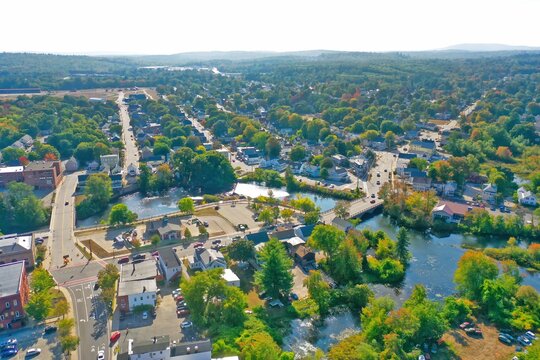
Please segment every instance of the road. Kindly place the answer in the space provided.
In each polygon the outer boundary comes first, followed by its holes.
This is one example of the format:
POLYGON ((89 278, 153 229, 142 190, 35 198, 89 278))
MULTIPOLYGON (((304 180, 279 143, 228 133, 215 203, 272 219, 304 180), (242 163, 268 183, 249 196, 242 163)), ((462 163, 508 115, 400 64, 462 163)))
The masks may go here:
POLYGON ((137 146, 135 140, 133 131, 130 123, 130 119, 127 105, 123 102, 124 96, 124 92, 119 92, 117 102, 119 109, 119 114, 122 126, 122 140, 124 144, 125 148, 125 155, 123 167, 123 172, 124 176, 128 176, 127 167, 132 164, 139 168, 139 155, 137 146))

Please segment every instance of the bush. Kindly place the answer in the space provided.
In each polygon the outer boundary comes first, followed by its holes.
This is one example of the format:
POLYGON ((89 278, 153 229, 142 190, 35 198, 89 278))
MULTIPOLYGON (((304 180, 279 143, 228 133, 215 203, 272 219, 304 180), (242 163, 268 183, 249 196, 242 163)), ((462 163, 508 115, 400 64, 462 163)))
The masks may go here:
POLYGON ((220 197, 215 195, 208 194, 204 194, 203 197, 204 204, 205 203, 211 203, 218 202, 220 201, 220 197))
POLYGON ((314 300, 310 298, 306 298, 301 300, 293 301, 292 306, 296 312, 297 316, 302 319, 309 318, 319 314, 319 310, 318 305, 314 300))

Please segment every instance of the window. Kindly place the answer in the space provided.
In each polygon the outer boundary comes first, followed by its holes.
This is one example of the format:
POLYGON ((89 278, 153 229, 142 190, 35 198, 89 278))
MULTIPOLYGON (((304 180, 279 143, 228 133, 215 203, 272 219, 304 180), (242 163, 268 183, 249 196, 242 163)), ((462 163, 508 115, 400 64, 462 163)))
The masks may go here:
POLYGON ((0 321, 3 321, 4 319, 4 315, 0 315, 0 321))
POLYGON ((20 315, 19 311, 16 311, 15 314, 16 317, 20 317, 20 315))
POLYGON ((5 304, 5 308, 10 308, 10 304, 11 306, 10 302, 6 302, 5 304))
POLYGON ((143 297, 141 295, 140 300, 143 301, 143 297))
POLYGON ((16 306, 18 305, 18 301, 16 299, 13 301, 13 305, 16 306))

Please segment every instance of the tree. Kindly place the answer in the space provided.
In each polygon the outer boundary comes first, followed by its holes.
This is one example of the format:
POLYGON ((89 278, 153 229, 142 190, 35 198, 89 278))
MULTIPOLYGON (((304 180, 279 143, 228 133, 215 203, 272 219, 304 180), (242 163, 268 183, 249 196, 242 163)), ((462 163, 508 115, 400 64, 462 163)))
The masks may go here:
POLYGON ((18 161, 21 157, 26 156, 26 152, 22 149, 13 147, 8 147, 2 150, 2 158, 3 162, 8 163, 13 163, 18 162, 18 161))
POLYGON ((291 259, 289 258, 283 245, 277 239, 273 238, 268 241, 260 252, 260 257, 263 262, 261 269, 255 275, 256 284, 267 292, 271 296, 277 298, 284 294, 288 294, 292 288, 293 281, 293 277, 290 270, 293 264, 291 259))
POLYGON ((305 213, 310 212, 316 210, 316 206, 314 202, 310 198, 297 196, 297 198, 292 200, 291 201, 291 206, 304 212, 305 213))
POLYGON ((64 299, 61 300, 56 302, 53 309, 53 315, 57 317, 61 317, 64 318, 65 316, 69 311, 69 306, 68 302, 64 299))
POLYGON ((387 131, 384 137, 386 146, 390 149, 394 148, 396 143, 396 137, 395 133, 391 131, 387 131))
POLYGON ((362 259, 356 248, 351 241, 344 241, 339 244, 338 252, 329 260, 330 271, 333 277, 337 282, 341 284, 354 283, 358 282, 362 268, 362 259))
POLYGON ((307 225, 317 224, 319 221, 320 217, 320 213, 318 210, 314 210, 309 212, 304 215, 304 223, 307 225))
POLYGON ((145 164, 141 164, 139 168, 140 173, 139 176, 138 180, 140 192, 144 195, 146 195, 151 189, 151 178, 152 176, 150 168, 145 164))
POLYGON ((403 264, 407 264, 410 258, 410 254, 408 248, 410 243, 409 236, 407 230, 403 227, 401 227, 398 232, 397 237, 396 254, 400 260, 403 264))
POLYGON ((461 298, 457 298, 453 296, 449 296, 444 299, 443 317, 444 316, 448 323, 456 325, 464 321, 470 317, 472 313, 472 302, 469 300, 461 298))
POLYGON ((514 296, 518 288, 517 284, 514 277, 507 275, 502 275, 501 277, 494 279, 486 279, 482 285, 481 294, 481 300, 484 308, 487 312, 489 319, 499 325, 508 325, 510 319, 511 319, 515 304, 514 300, 514 296))
POLYGON ((485 280, 492 280, 497 277, 499 270, 494 260, 491 259, 482 253, 477 251, 470 250, 463 255, 458 262, 458 266, 454 276, 454 281, 456 282, 458 290, 473 300, 481 300, 482 286, 485 280))
POLYGON ((281 150, 281 145, 279 141, 275 138, 276 137, 270 136, 266 142, 265 147, 266 155, 271 159, 279 157, 281 150))
POLYGON ((256 253, 254 243, 250 240, 244 239, 240 239, 230 244, 227 248, 229 257, 236 261, 247 261, 255 258, 256 253))
POLYGON ((346 234, 341 230, 331 225, 317 225, 313 230, 312 234, 308 241, 309 245, 316 249, 319 249, 325 252, 326 256, 330 258, 335 254, 339 246, 345 238, 346 234))
POLYGON ((166 155, 170 153, 170 146, 163 142, 157 142, 154 144, 153 153, 155 156, 159 156, 166 155))
POLYGON ((190 238, 191 240, 192 235, 190 230, 188 229, 190 228, 185 228, 184 235, 185 238, 189 240, 190 238))
POLYGON ((355 334, 344 339, 330 348, 328 355, 328 360, 380 360, 377 351, 370 345, 364 342, 362 334, 355 334))
POLYGON ((45 319, 51 310, 52 306, 52 302, 50 293, 46 291, 42 291, 44 292, 32 293, 25 307, 26 313, 33 318, 36 322, 40 322, 45 319))
POLYGON ((30 284, 30 289, 35 293, 47 292, 49 289, 53 288, 56 284, 52 276, 46 269, 42 268, 36 268, 32 273, 30 284))
POLYGON ((0 221, 0 230, 7 232, 13 230, 29 230, 42 225, 47 221, 48 215, 41 201, 34 195, 32 187, 24 183, 12 182, 7 185, 7 192, 0 194, 0 217, 3 221, 0 221))
POLYGON ((185 198, 180 199, 177 204, 180 211, 187 214, 191 214, 195 212, 195 207, 193 199, 189 197, 185 197, 185 198))
POLYGON ((311 270, 308 277, 304 280, 303 284, 308 290, 309 295, 317 304, 319 309, 319 313, 323 316, 327 314, 329 309, 330 299, 330 287, 326 281, 323 278, 320 272, 315 270, 311 270))
POLYGON ((394 303, 389 297, 381 297, 377 298, 372 298, 368 305, 362 309, 361 320, 364 338, 368 344, 373 342, 381 344, 383 343, 383 335, 387 333, 389 329, 386 324, 386 320, 390 311, 394 308, 394 303))
POLYGON ((274 211, 269 207, 264 208, 259 214, 258 219, 258 221, 262 221, 265 225, 269 225, 273 223, 275 220, 274 211))
POLYGON ((423 171, 427 168, 428 164, 427 160, 418 157, 410 160, 409 165, 409 167, 413 168, 417 168, 418 170, 423 171))
POLYGON ((75 324, 75 320, 72 318, 66 318, 59 321, 58 322, 58 333, 59 337, 65 337, 70 335, 73 328, 75 324))
POLYGON ((61 337, 60 340, 61 345, 64 352, 69 354, 72 351, 76 350, 78 347, 80 341, 79 337, 72 335, 68 335, 70 336, 61 337))
POLYGON ((173 181, 173 177, 171 169, 168 164, 163 164, 157 167, 156 173, 152 176, 152 180, 151 184, 152 188, 161 193, 162 193, 166 190, 171 186, 173 181))
POLYGON ((329 176, 329 172, 327 168, 321 168, 320 175, 321 178, 323 179, 327 179, 329 176))
POLYGON ((107 264, 104 269, 100 270, 97 275, 98 279, 96 280, 101 288, 114 288, 116 281, 119 277, 119 271, 117 266, 113 264, 107 264))
POLYGON ((336 204, 334 208, 334 213, 335 213, 337 217, 345 219, 349 217, 350 213, 350 203, 346 201, 341 200, 336 203, 336 204))
POLYGON ((153 246, 156 247, 157 247, 157 246, 161 240, 160 236, 157 234, 153 234, 155 235, 152 235, 150 239, 153 246))
POLYGON ((112 208, 109 217, 109 222, 111 225, 122 224, 132 223, 134 221, 138 218, 137 214, 129 210, 125 204, 115 204, 112 208))
POLYGON ((84 200, 90 202, 91 204, 99 209, 105 209, 107 206, 112 196, 112 182, 110 178, 107 174, 103 173, 97 173, 89 176, 86 183, 85 192, 86 197, 88 197, 84 200))
POLYGON ((304 160, 306 157, 306 150, 304 146, 300 145, 295 145, 291 150, 289 156, 290 156, 290 160, 295 162, 304 160))
POLYGON ((289 208, 283 208, 280 213, 280 217, 286 222, 290 222, 290 221, 294 214, 294 210, 293 210, 289 208))

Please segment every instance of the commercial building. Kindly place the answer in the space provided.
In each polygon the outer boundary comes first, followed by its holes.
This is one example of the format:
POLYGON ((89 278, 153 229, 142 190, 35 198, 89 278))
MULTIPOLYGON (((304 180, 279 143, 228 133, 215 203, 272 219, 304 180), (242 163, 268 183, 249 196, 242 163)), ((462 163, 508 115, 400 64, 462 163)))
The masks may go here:
POLYGON ((8 183, 13 182, 20 182, 24 181, 24 178, 23 173, 24 167, 22 166, 12 166, 8 167, 0 167, 0 187, 6 187, 8 183))
POLYGON ((127 350, 117 355, 117 360, 188 360, 211 360, 212 345, 210 340, 201 340, 197 341, 176 343, 176 341, 170 342, 170 336, 155 336, 148 340, 135 342, 133 339, 128 339, 127 350))
POLYGON ((23 173, 24 181, 27 184, 39 189, 54 189, 58 186, 62 179, 62 167, 60 161, 35 161, 29 163, 24 169, 23 173))
POLYGON ((29 296, 29 285, 24 261, 18 261, 0 265, 0 329, 17 328, 21 327, 23 318, 25 317, 24 306, 27 304, 29 296))
POLYGON ((31 268, 34 264, 34 249, 32 235, 28 235, 8 234, 0 237, 0 264, 3 264, 20 261, 25 261, 26 267, 31 268))
POLYGON ((117 303, 121 312, 132 312, 137 306, 146 305, 155 306, 156 304, 158 290, 156 281, 161 279, 156 261, 153 259, 135 263, 122 265, 120 271, 120 277, 118 285, 117 299, 117 303))

